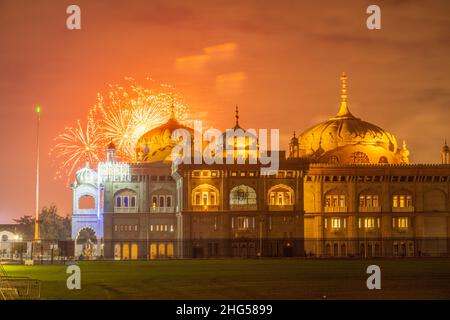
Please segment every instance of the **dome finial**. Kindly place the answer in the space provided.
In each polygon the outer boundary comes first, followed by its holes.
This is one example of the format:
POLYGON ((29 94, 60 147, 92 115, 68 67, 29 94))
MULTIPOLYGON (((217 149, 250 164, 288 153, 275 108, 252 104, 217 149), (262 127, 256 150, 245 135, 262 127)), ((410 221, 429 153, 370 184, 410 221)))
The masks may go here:
POLYGON ((348 78, 344 71, 340 77, 341 83, 341 102, 340 109, 337 115, 337 117, 353 117, 353 116, 350 112, 347 105, 347 84, 346 82, 348 78))
POLYGON ((171 100, 170 113, 170 119, 174 119, 176 118, 175 113, 174 99, 172 96, 171 100))
POLYGON ((235 115, 236 127, 240 126, 239 125, 239 112, 238 105, 236 105, 235 111, 235 115))

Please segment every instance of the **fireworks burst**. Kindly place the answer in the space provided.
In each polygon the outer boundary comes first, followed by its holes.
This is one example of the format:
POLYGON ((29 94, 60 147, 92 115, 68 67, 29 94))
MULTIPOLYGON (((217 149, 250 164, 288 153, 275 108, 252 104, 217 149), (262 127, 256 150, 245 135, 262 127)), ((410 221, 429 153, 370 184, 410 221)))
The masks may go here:
POLYGON ((56 173, 56 177, 61 177, 65 173, 72 174, 74 170, 79 168, 84 163, 88 160, 90 164, 95 165, 102 160, 101 157, 104 146, 104 142, 99 134, 100 129, 95 121, 88 119, 85 129, 78 119, 76 127, 67 127, 66 132, 60 135, 55 140, 59 142, 51 149, 50 153, 55 154, 56 160, 60 161, 60 166, 56 173))
POLYGON ((158 90, 152 90, 134 83, 134 79, 130 78, 124 79, 132 84, 127 87, 116 85, 110 85, 110 90, 107 95, 98 94, 97 103, 89 110, 86 130, 82 129, 80 122, 76 128, 66 128, 66 132, 56 138, 57 143, 50 153, 56 155, 56 159, 62 160, 58 176, 65 172, 71 177, 74 171, 82 166, 87 158, 95 166, 98 162, 103 160, 107 143, 111 142, 115 144, 119 161, 136 161, 135 149, 139 138, 148 131, 164 123, 170 118, 171 109, 175 112, 177 119, 181 121, 185 120, 187 115, 187 107, 181 100, 170 85, 160 85, 158 90))

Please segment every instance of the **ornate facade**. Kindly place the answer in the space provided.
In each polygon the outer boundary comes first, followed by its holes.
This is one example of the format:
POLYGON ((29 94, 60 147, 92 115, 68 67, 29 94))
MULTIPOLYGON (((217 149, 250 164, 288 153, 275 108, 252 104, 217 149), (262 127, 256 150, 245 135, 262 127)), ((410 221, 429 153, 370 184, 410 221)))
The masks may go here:
MULTIPOLYGON (((172 114, 167 123, 146 133, 138 142, 135 163, 119 163, 115 157, 115 147, 112 143, 108 146, 106 162, 99 164, 97 172, 87 166, 78 172, 73 187, 74 198, 73 215, 73 238, 77 241, 76 254, 119 259, 189 258, 212 257, 259 257, 324 256, 348 257, 399 256, 431 256, 450 255, 450 150, 446 143, 440 153, 441 164, 411 164, 405 141, 400 145, 391 133, 375 125, 355 117, 350 111, 347 100, 347 78, 344 73, 341 78, 342 84, 341 106, 337 115, 291 139, 288 154, 279 152, 279 169, 276 174, 262 175, 260 169, 262 165, 258 158, 253 164, 246 144, 243 149, 245 162, 238 164, 172 164, 171 152, 176 143, 171 140, 171 133, 179 127, 192 134, 192 129, 182 126, 172 114)), ((237 113, 235 129, 241 129, 237 113)), ((236 146, 236 138, 224 143, 236 146)), ((235 150, 231 153, 236 157, 240 152, 235 150)), ((243 140, 248 144, 252 137, 243 140)))

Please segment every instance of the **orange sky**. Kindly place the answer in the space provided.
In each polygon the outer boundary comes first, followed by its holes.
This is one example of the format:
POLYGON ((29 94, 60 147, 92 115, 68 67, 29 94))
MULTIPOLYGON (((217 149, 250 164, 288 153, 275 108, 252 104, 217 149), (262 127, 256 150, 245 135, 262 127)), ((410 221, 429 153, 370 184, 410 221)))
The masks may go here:
POLYGON ((56 203, 63 215, 71 211, 71 191, 64 180, 53 180, 55 168, 47 154, 56 135, 79 119, 85 119, 88 107, 96 103, 96 92, 106 92, 108 83, 120 83, 126 75, 140 80, 150 76, 157 81, 174 85, 191 107, 191 118, 199 118, 220 129, 231 126, 234 120, 234 105, 239 103, 242 127, 281 129, 283 148, 294 129, 299 132, 337 112, 339 104, 339 75, 343 70, 349 75, 348 88, 350 109, 356 115, 391 131, 399 141, 406 140, 413 162, 437 162, 444 138, 449 138, 450 75, 448 61, 450 53, 450 1, 345 1, 345 7, 341 1, 183 1, 162 0, 90 1, 0 1, 0 178, 0 223, 8 223, 13 218, 34 213, 35 104, 42 104, 42 172, 41 205, 56 203), (382 9, 382 30, 370 32, 365 26, 367 6, 376 2, 382 9), (66 30, 66 7, 71 4, 80 5, 82 12, 82 31, 66 30))

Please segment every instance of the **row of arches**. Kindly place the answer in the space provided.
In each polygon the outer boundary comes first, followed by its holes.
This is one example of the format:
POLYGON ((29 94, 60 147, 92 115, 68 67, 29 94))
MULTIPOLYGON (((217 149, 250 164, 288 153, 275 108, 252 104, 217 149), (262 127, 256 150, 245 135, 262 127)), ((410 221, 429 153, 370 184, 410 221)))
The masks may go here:
MULTIPOLYGON (((250 186, 242 184, 234 187, 230 190, 228 200, 231 210, 236 209, 240 209, 257 210, 257 201, 258 195, 254 188, 250 186)), ((216 187, 209 184, 203 184, 196 187, 192 190, 192 195, 191 202, 194 207, 201 207, 205 209, 219 205, 220 192, 216 187)), ((284 184, 280 184, 270 188, 267 194, 268 204, 270 206, 294 206, 294 192, 292 188, 284 184)))
MULTIPOLYGON (((362 152, 355 152, 351 154, 349 158, 344 159, 343 163, 348 163, 348 162, 356 164, 369 164, 370 162, 369 156, 366 153, 362 152)), ((338 164, 340 163, 342 159, 335 155, 331 155, 328 159, 328 163, 331 164, 338 164)), ((387 157, 386 156, 382 156, 378 158, 378 163, 381 164, 388 164, 389 162, 387 157)))
MULTIPOLYGON (((427 190, 423 195, 423 211, 445 211, 447 206, 446 193, 438 189, 427 190)), ((413 192, 405 189, 398 190, 389 195, 389 202, 393 210, 414 210, 416 200, 413 192)), ((379 210, 383 202, 383 196, 379 191, 372 189, 367 189, 359 193, 358 198, 358 204, 360 211, 370 211, 371 208, 376 211, 379 210)), ((339 208, 344 209, 348 207, 349 197, 345 191, 337 189, 328 190, 324 195, 323 206, 327 209, 339 208)), ((310 193, 306 192, 305 197, 306 195, 305 207, 308 209, 307 202, 315 197, 310 193)))
MULTIPOLYGON (((122 243, 115 243, 114 248, 114 260, 136 260, 143 257, 139 257, 139 247, 138 243, 133 242, 131 243, 126 242, 122 243)), ((144 252, 149 259, 166 258, 174 258, 174 244, 171 242, 161 242, 159 243, 152 243, 150 244, 147 252, 144 252)))

